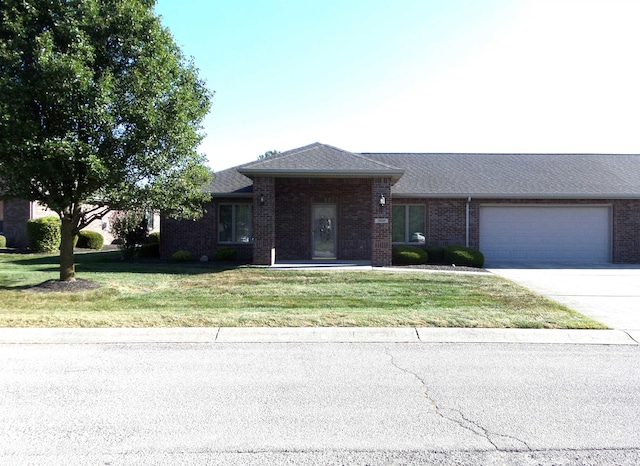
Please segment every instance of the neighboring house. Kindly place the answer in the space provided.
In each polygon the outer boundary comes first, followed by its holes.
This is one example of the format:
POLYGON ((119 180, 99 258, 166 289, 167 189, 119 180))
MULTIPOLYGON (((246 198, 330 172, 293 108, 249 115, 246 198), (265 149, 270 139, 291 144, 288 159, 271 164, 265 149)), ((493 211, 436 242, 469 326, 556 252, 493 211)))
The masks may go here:
POLYGON ((390 266, 393 244, 468 245, 483 252, 488 264, 506 261, 581 263, 640 263, 640 155, 544 154, 482 154, 352 153, 327 145, 316 143, 265 159, 218 172, 207 190, 211 195, 204 217, 196 222, 163 218, 162 255, 168 257, 177 250, 185 249, 198 257, 209 256, 218 248, 234 247, 242 259, 255 264, 306 260, 365 260, 376 266, 390 266))
MULTIPOLYGON (((27 230, 27 220, 50 216, 57 216, 57 214, 46 207, 38 203, 15 198, 0 199, 0 233, 6 237, 7 241, 7 246, 12 248, 23 249, 28 247, 27 230)), ((111 244, 114 238, 110 231, 109 224, 110 213, 104 219, 91 222, 84 230, 90 230, 98 232, 104 237, 104 245, 111 244)), ((160 220, 159 215, 155 215, 150 225, 151 231, 159 231, 160 220)))

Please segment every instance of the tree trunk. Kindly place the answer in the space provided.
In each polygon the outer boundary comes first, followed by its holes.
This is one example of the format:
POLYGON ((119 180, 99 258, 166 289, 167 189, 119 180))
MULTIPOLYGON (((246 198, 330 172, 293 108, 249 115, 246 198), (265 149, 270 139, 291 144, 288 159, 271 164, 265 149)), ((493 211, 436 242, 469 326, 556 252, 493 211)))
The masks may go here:
POLYGON ((66 215, 62 216, 61 233, 60 260, 60 281, 75 281, 74 243, 75 235, 75 227, 71 218, 66 215))

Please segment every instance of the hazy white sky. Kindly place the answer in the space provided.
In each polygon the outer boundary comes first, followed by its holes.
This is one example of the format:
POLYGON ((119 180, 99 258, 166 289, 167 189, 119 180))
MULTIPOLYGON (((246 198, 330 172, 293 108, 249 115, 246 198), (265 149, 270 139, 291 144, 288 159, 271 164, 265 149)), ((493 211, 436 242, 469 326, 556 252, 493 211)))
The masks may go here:
POLYGON ((217 91, 205 126, 206 138, 201 147, 215 171, 250 161, 269 150, 285 151, 318 141, 355 152, 542 152, 639 153, 640 107, 640 0, 393 0, 158 0, 156 9, 186 55, 192 57, 211 90, 217 91))

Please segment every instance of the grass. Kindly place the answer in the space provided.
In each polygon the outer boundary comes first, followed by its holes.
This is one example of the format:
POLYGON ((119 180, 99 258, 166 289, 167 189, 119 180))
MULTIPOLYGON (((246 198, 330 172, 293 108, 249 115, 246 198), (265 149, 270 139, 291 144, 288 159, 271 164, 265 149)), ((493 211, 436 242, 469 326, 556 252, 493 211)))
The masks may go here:
POLYGON ((162 327, 185 326, 390 326, 528 328, 607 328, 597 322, 502 278, 491 275, 468 275, 444 273, 369 271, 290 271, 248 266, 236 267, 195 263, 128 263, 120 261, 119 251, 76 253, 77 276, 101 284, 100 289, 71 293, 35 293, 28 288, 50 279, 58 279, 58 256, 0 254, 0 327, 162 327))

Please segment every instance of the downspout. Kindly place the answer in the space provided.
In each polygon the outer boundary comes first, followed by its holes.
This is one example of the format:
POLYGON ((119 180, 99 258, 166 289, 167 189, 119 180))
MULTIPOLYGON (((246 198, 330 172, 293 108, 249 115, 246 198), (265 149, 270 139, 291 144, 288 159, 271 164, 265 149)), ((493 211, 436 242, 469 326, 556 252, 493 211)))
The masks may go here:
POLYGON ((468 196, 466 203, 466 226, 465 230, 466 232, 465 241, 465 246, 469 248, 470 230, 470 208, 471 196, 468 196))

